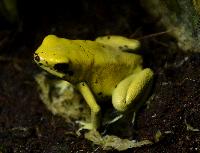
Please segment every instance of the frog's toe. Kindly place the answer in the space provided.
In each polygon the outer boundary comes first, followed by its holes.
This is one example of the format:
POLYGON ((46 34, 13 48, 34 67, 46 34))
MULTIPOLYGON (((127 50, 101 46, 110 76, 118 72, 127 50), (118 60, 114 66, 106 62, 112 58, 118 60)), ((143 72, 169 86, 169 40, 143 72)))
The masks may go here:
POLYGON ((94 128, 93 124, 91 123, 89 123, 81 121, 76 121, 76 123, 78 123, 80 127, 77 131, 76 133, 79 135, 80 135, 80 131, 85 129, 88 130, 93 130, 94 128))

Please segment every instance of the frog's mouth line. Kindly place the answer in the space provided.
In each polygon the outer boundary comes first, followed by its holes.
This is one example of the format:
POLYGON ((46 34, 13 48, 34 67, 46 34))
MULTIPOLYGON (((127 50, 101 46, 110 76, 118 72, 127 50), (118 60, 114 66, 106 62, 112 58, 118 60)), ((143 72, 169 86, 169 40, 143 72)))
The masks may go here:
POLYGON ((42 67, 41 68, 50 73, 61 78, 62 78, 66 75, 63 73, 59 72, 52 67, 51 67, 47 65, 42 65, 44 64, 38 66, 42 67))

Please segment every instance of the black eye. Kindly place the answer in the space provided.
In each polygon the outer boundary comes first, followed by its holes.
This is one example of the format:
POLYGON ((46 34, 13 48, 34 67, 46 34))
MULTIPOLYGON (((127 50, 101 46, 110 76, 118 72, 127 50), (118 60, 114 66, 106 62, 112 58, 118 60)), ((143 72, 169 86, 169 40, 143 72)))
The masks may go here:
POLYGON ((69 68, 69 64, 67 63, 58 63, 60 64, 56 64, 54 67, 54 69, 58 71, 59 72, 66 73, 64 74, 69 74, 71 77, 73 74, 73 70, 72 72, 69 68))

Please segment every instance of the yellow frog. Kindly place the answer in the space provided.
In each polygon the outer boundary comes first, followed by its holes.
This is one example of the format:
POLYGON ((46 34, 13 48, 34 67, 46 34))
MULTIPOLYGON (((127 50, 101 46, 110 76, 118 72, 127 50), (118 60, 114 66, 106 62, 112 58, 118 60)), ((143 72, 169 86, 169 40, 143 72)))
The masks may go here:
POLYGON ((34 54, 34 60, 40 67, 52 74, 61 78, 62 79, 72 83, 84 98, 91 110, 91 123, 85 123, 81 122, 82 126, 82 129, 90 129, 96 130, 100 124, 100 107, 95 99, 98 99, 107 96, 112 96, 112 103, 115 109, 120 112, 126 112, 131 109, 134 109, 142 103, 147 97, 151 88, 153 78, 153 74, 152 70, 148 68, 144 69, 142 67, 142 56, 130 52, 130 50, 134 50, 140 46, 140 42, 136 40, 127 38, 120 36, 110 36, 98 37, 95 41, 87 40, 72 40, 58 37, 53 35, 46 36, 41 45, 34 54))

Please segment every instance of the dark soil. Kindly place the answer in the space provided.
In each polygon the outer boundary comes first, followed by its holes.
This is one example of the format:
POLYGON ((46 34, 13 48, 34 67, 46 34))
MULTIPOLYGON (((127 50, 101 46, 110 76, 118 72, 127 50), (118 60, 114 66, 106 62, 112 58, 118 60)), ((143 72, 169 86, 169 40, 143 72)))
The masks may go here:
POLYGON ((187 125, 191 126, 195 129, 200 129, 200 96, 200 54, 196 53, 183 53, 176 45, 176 41, 166 34, 155 37, 150 37, 142 40, 143 36, 163 31, 162 27, 157 27, 154 20, 150 18, 140 6, 139 2, 126 1, 120 0, 87 1, 81 0, 69 3, 59 2, 42 2, 38 0, 33 1, 19 0, 18 5, 19 20, 14 23, 10 23, 5 16, 0 16, 0 122, 0 153, 65 153, 87 152, 90 153, 116 152, 115 150, 109 151, 104 151, 101 147, 94 145, 82 137, 77 137, 75 133, 77 126, 71 123, 66 123, 63 118, 52 115, 40 100, 37 85, 33 76, 41 71, 33 61, 32 57, 33 53, 47 34, 54 34, 71 39, 93 39, 100 35, 115 34, 121 35, 133 38, 140 38, 142 45, 141 53, 143 54, 145 67, 149 67, 154 70, 155 76, 151 102, 148 106, 144 106, 139 113, 136 122, 136 126, 131 129, 137 132, 135 139, 141 140, 149 139, 155 142, 154 145, 138 148, 129 149, 123 153, 133 152, 142 153, 178 152, 182 153, 195 152, 199 152, 200 148, 200 132, 189 130, 187 125), (159 130, 162 134, 158 142, 155 136, 159 130))

